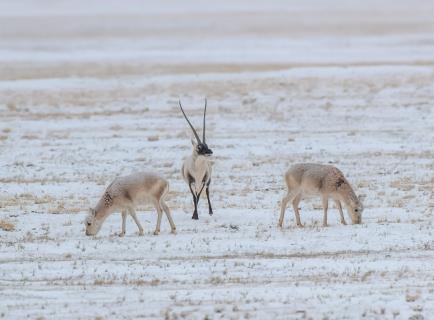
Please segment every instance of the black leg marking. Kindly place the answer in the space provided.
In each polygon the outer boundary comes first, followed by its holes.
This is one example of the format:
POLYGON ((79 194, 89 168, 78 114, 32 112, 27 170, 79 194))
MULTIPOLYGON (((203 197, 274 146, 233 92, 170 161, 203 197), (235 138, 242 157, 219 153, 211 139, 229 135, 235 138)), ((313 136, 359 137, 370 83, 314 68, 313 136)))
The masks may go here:
POLYGON ((212 207, 209 195, 209 187, 211 182, 211 178, 207 184, 206 189, 206 193, 208 202, 209 210, 209 215, 212 215, 213 213, 212 207))
POLYGON ((197 198, 192 188, 192 184, 194 180, 193 179, 189 177, 189 186, 191 193, 193 197, 194 206, 194 210, 193 214, 192 219, 198 220, 197 203, 197 198))

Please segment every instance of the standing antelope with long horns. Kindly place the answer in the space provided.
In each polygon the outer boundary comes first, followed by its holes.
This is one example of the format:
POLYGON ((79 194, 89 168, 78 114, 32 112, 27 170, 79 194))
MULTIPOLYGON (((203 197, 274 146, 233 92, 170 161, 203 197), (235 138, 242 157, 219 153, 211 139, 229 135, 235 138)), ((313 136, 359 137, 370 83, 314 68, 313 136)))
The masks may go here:
POLYGON ((210 157, 213 153, 206 143, 206 115, 207 101, 205 98, 205 103, 203 119, 203 137, 201 141, 196 131, 186 115, 179 100, 179 106, 187 122, 191 128, 196 139, 197 140, 191 139, 193 147, 192 155, 185 159, 182 166, 182 175, 184 180, 188 185, 192 195, 193 196, 194 208, 192 219, 198 220, 198 215, 197 208, 201 193, 205 187, 209 209, 209 214, 212 216, 213 212, 209 195, 209 188, 211 181, 212 166, 211 164, 210 157))

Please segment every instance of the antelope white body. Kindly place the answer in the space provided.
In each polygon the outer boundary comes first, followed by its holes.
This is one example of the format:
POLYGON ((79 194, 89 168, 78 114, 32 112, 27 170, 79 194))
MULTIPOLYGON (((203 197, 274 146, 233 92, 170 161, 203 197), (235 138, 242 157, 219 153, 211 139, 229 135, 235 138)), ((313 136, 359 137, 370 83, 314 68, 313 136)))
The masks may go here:
POLYGON ((185 113, 180 102, 179 103, 180 108, 186 120, 191 128, 196 140, 191 140, 193 147, 192 155, 186 158, 183 163, 181 171, 184 180, 188 185, 193 198, 194 208, 192 219, 198 220, 198 215, 197 206, 201 195, 204 189, 206 193, 210 215, 214 214, 213 213, 209 192, 209 187, 211 183, 212 165, 210 158, 213 153, 206 143, 206 111, 207 103, 205 99, 204 115, 203 118, 203 136, 201 140, 185 113))
POLYGON ((188 184, 192 177, 193 179, 192 189, 195 193, 199 194, 204 187, 205 187, 208 182, 209 184, 212 172, 212 164, 209 157, 204 156, 198 154, 194 145, 192 155, 188 156, 184 161, 182 168, 182 174, 184 181, 188 184))

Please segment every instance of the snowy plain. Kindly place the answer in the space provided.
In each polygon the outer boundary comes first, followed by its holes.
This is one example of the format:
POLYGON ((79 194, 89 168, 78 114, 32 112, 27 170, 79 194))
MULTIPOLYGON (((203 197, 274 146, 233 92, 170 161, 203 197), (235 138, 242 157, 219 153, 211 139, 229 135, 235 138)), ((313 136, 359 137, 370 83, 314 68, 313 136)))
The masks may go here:
POLYGON ((434 314, 434 18, 434 3, 427 1, 254 1, 186 2, 96 1, 24 1, 0 1, 0 221, 14 225, 14 231, 0 230, 0 316, 9 319, 37 318, 42 319, 184 318, 331 319, 432 319, 434 314), (95 205, 107 185, 117 176, 155 168, 170 181, 169 204, 179 233, 172 236, 167 220, 163 219, 161 235, 152 235, 157 217, 149 205, 138 210, 146 234, 140 237, 132 220, 128 219, 126 237, 118 238, 122 220, 119 213, 109 217, 97 237, 85 237, 83 222, 89 207, 95 205), (322 211, 319 198, 300 202, 303 229, 295 227, 293 209, 287 208, 283 230, 278 228, 279 203, 284 194, 283 174, 291 164, 304 161, 335 164, 344 172, 358 194, 366 195, 363 225, 341 225, 336 207, 330 207, 328 228, 321 227, 322 211), (204 97, 208 98, 208 143, 215 153, 211 196, 215 214, 208 216, 205 198, 201 200, 198 222, 191 220, 192 200, 180 174, 181 160, 191 152, 190 134, 177 106, 179 97, 196 126, 200 127, 204 97))

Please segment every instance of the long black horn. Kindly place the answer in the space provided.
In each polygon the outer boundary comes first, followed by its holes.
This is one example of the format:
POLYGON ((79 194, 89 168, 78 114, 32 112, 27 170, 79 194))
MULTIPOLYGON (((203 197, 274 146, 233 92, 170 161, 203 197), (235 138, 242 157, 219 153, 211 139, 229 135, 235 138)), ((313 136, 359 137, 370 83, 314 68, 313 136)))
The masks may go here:
POLYGON ((206 97, 205 100, 205 106, 204 110, 203 123, 203 143, 206 143, 205 133, 206 131, 206 125, 205 121, 206 117, 207 101, 206 97))
POLYGON ((196 131, 187 117, 182 107, 181 102, 179 99, 179 105, 184 116, 186 120, 190 126, 196 138, 198 143, 201 143, 200 139, 196 131))

